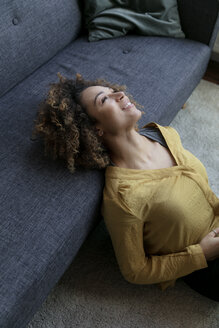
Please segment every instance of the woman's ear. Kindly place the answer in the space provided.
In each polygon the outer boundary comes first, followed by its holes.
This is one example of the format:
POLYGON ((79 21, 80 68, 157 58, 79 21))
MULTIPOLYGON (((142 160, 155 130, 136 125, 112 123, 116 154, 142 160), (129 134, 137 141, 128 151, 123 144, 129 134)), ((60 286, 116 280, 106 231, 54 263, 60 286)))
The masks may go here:
POLYGON ((96 131, 99 136, 103 136, 103 131, 101 127, 97 125, 95 126, 96 130, 96 131))
POLYGON ((103 136, 103 131, 99 128, 97 128, 97 132, 99 136, 103 136))

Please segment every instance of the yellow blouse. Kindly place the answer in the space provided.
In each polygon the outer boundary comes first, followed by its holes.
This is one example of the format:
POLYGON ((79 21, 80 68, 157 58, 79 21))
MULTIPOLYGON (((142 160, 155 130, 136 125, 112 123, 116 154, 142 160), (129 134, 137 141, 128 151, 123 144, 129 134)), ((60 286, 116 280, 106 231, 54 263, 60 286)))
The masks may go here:
POLYGON ((180 137, 176 130, 169 126, 161 126, 153 121, 145 126, 154 126, 160 130, 177 164, 178 165, 167 168, 146 170, 123 168, 112 166, 106 167, 102 207, 102 214, 111 238, 117 260, 122 274, 127 281, 138 284, 151 284, 158 283, 163 290, 175 284, 176 279, 208 266, 199 241, 213 229, 219 226, 219 200, 210 188, 205 167, 196 157, 182 146, 180 137))

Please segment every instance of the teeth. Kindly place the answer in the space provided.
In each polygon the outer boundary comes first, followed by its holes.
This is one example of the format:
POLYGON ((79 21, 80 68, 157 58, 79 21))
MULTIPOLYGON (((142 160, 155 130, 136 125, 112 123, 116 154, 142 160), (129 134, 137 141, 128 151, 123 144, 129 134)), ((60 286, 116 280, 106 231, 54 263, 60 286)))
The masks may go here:
POLYGON ((124 108, 126 108, 132 104, 130 103, 129 101, 124 108))

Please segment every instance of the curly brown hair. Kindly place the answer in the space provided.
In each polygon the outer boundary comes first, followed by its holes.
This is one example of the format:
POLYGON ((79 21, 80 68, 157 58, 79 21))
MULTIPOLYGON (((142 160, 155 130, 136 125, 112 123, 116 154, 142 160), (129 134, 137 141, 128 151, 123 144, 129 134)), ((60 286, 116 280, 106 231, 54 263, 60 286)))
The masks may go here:
MULTIPOLYGON (((107 149, 103 144, 95 128, 95 119, 88 116, 86 110, 81 104, 80 99, 80 95, 82 91, 91 86, 102 86, 111 88, 117 91, 123 91, 127 89, 125 85, 112 84, 104 79, 97 79, 93 81, 86 80, 77 72, 75 80, 65 78, 58 72, 59 83, 51 83, 47 96, 39 105, 38 111, 34 122, 35 124, 32 135, 35 139, 37 135, 44 139, 44 155, 50 157, 54 160, 58 158, 64 160, 67 164, 68 169, 73 173, 77 167, 81 167, 91 169, 103 169, 110 164, 110 158, 107 149)), ((132 102, 137 107, 144 107, 135 102, 132 95, 126 93, 132 102)), ((135 129, 138 131, 137 123, 135 129)))

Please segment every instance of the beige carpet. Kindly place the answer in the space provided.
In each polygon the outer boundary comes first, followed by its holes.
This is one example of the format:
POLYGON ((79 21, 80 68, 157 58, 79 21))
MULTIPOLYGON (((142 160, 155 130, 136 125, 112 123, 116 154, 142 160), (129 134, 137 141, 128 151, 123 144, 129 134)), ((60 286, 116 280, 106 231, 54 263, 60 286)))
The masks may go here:
MULTIPOLYGON (((219 304, 204 297, 189 288, 182 280, 178 280, 175 287, 163 292, 155 286, 146 286, 132 285, 125 281, 120 274, 114 255, 110 239, 102 221, 101 223, 89 237, 81 249, 78 255, 57 285, 52 291, 27 328, 71 328, 75 327, 86 328, 147 328, 179 328, 183 327, 190 328, 214 328, 219 327, 219 304)), ((210 184, 214 192, 219 196, 219 86, 209 82, 202 80, 188 100, 186 109, 179 112, 171 124, 180 134, 183 145, 200 159, 206 167, 209 177, 210 184)))

